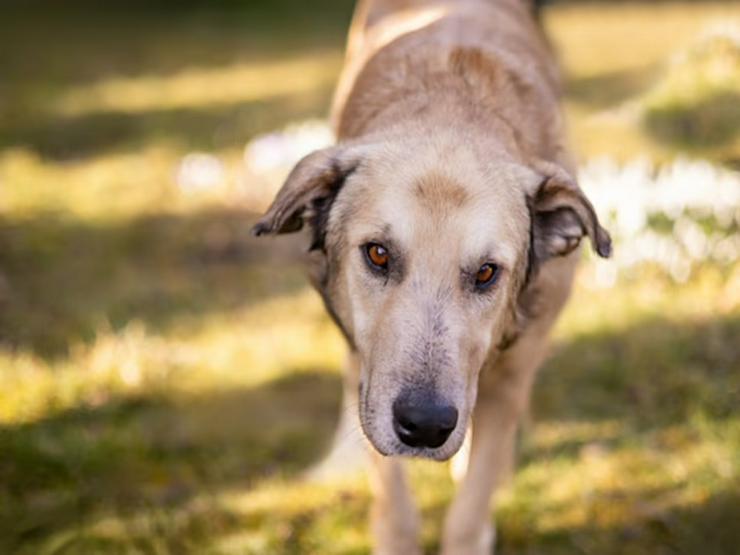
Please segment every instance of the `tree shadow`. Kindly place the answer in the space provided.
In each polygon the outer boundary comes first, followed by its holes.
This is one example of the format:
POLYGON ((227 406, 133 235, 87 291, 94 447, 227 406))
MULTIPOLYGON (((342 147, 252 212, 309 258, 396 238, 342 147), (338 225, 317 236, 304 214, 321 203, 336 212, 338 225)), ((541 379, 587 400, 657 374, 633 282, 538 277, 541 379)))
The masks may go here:
POLYGON ((556 348, 554 355, 541 372, 534 392, 532 404, 535 421, 582 421, 595 422, 619 419, 637 432, 682 422, 699 413, 718 419, 729 418, 736 414, 740 377, 737 371, 737 362, 740 358, 740 313, 708 321, 686 323, 658 317, 648 319, 626 329, 579 336, 556 348))
POLYGON ((0 22, 0 67, 4 68, 0 88, 0 148, 25 147, 52 161, 82 159, 114 151, 131 151, 159 140, 184 148, 215 149, 241 146, 251 137, 297 120, 325 115, 334 83, 318 80, 312 90, 278 96, 266 95, 251 102, 235 102, 225 105, 203 105, 190 108, 152 110, 139 113, 109 111, 66 117, 51 110, 65 94, 80 86, 115 78, 164 78, 190 70, 209 70, 304 58, 313 53, 321 57, 328 49, 340 53, 352 4, 338 0, 321 0, 320 4, 283 0, 276 2, 190 2, 175 6, 168 2, 111 3, 104 8, 89 2, 64 3, 41 0, 20 3, 14 8, 3 6, 0 22))
POLYGON ((134 319, 157 331, 163 331, 175 322, 216 312, 233 312, 272 297, 298 291, 307 285, 302 261, 305 255, 301 236, 288 236, 266 240, 256 240, 249 231, 257 216, 244 210, 212 208, 189 214, 160 213, 121 221, 85 221, 54 213, 37 213, 23 219, 0 220, 0 268, 3 280, 3 290, 0 296, 0 343, 13 349, 26 349, 45 358, 64 357, 75 344, 92 340, 102 327, 119 330, 134 319))
POLYGON ((713 422, 725 422, 737 417, 737 402, 740 385, 737 363, 740 358, 740 313, 704 322, 682 323, 657 317, 643 321, 624 330, 579 336, 556 348, 552 357, 541 370, 531 403, 533 424, 595 425, 572 437, 562 437, 551 445, 539 447, 525 441, 520 464, 561 457, 577 458, 590 444, 607 451, 633 444, 639 438, 667 430, 699 416, 713 422))
POLYGON ((297 121, 323 114, 330 101, 332 83, 323 83, 311 92, 298 95, 289 94, 255 101, 210 107, 152 110, 141 113, 115 112, 102 112, 70 117, 25 117, 5 126, 0 134, 0 149, 18 147, 29 148, 43 158, 55 161, 79 160, 114 152, 131 152, 156 142, 174 144, 185 150, 211 150, 242 146, 248 138, 278 128, 287 121, 297 121))
POLYGON ((516 538, 508 537, 506 528, 500 528, 495 553, 503 555, 569 555, 575 553, 610 555, 640 555, 649 553, 663 555, 692 555, 700 553, 710 553, 714 555, 735 555, 740 537, 740 531, 736 524, 740 511, 740 490, 718 492, 701 503, 687 506, 674 506, 668 509, 650 514, 636 514, 624 523, 600 526, 596 524, 556 529, 539 535, 535 540, 523 536, 516 538))
MULTIPOLYGON (((538 425, 560 427, 565 432, 538 446, 525 435, 518 468, 521 473, 546 461, 574 462, 626 452, 663 453, 665 458, 681 457, 680 448, 711 440, 712 434, 736 425, 740 375, 736 370, 740 354, 740 313, 698 322, 683 322, 656 316, 625 329, 580 335, 557 347, 553 356, 540 373, 531 404, 535 430, 538 425)), ((667 480, 668 485, 636 486, 627 467, 623 479, 604 491, 592 491, 587 499, 578 499, 585 514, 583 525, 560 527, 533 535, 528 511, 508 510, 500 521, 498 553, 556 554, 577 553, 624 554, 661 553, 734 553, 740 540, 740 530, 733 524, 740 516, 740 489, 725 491, 710 488, 711 480, 723 479, 706 469, 683 482, 667 480), (688 504, 677 502, 688 489, 703 488, 702 484, 690 480, 706 480, 707 498, 688 504), (613 514, 623 515, 615 524, 602 524, 613 514)), ((721 439, 732 457, 738 447, 729 437, 721 439)), ((548 510, 570 512, 575 507, 566 503, 559 507, 553 506, 548 510)), ((728 472, 737 472, 737 461, 726 461, 733 469, 728 472)), ((536 497, 523 503, 536 503, 537 491, 528 492, 536 497)))
POLYGON ((320 0, 310 3, 294 0, 189 0, 174 4, 169 0, 110 1, 104 5, 86 0, 71 0, 61 4, 53 0, 4 0, 3 17, 0 21, 0 61, 10 88, 45 80, 48 93, 55 84, 84 84, 112 75, 125 76, 140 75, 144 72, 164 76, 195 67, 203 68, 276 59, 289 55, 305 55, 307 49, 342 48, 353 4, 350 0, 320 0))
POLYGON ((655 74, 655 66, 650 66, 637 69, 608 71, 586 77, 570 78, 566 80, 565 90, 566 98, 593 109, 604 109, 616 106, 636 96, 648 87, 655 74))
MULTIPOLYGON (((307 467, 327 446, 338 414, 341 386, 339 376, 324 372, 300 370, 256 388, 205 392, 197 396, 180 399, 157 392, 136 397, 111 399, 99 406, 68 410, 28 424, 0 427, 0 552, 9 553, 23 545, 27 547, 68 530, 72 537, 85 538, 88 552, 96 534, 86 533, 81 523, 90 523, 111 515, 125 521, 141 512, 148 515, 156 527, 157 518, 177 527, 162 515, 183 510, 197 497, 206 505, 189 513, 193 526, 215 527, 220 534, 238 525, 231 514, 215 502, 216 493, 227 488, 249 489, 258 480, 277 475, 289 478, 307 467)), ((180 529, 156 530, 169 552, 181 552, 187 547, 180 529)), ((133 544, 140 535, 144 551, 151 549, 151 537, 143 538, 154 531, 133 527, 127 541, 133 544)), ((191 529, 187 535, 191 539, 206 530, 191 529)))
POLYGON ((725 91, 715 93, 695 103, 670 105, 651 107, 644 116, 644 126, 653 138, 665 144, 693 150, 723 146, 732 143, 740 134, 740 93, 733 91, 725 91))
MULTIPOLYGON (((182 400, 163 390, 135 398, 111 399, 98 406, 67 411, 27 424, 0 429, 0 482, 9 501, 0 507, 8 517, 0 519, 0 536, 9 550, 23 542, 30 546, 67 530, 68 537, 103 550, 121 546, 103 534, 99 537, 84 525, 112 514, 119 518, 145 513, 148 524, 135 525, 125 538, 145 551, 158 541, 171 552, 198 552, 199 544, 238 530, 257 530, 267 525, 283 534, 274 551, 308 552, 323 517, 312 504, 282 514, 269 507, 244 514, 227 508, 217 500, 218 493, 230 488, 248 491, 256 480, 269 476, 293 476, 313 461, 328 444, 338 410, 341 386, 338 376, 301 371, 256 388, 233 391, 212 391, 182 400), (194 509, 189 503, 197 497, 208 500, 194 509)), ((587 442, 655 449, 655 433, 683 425, 697 411, 714 423, 737 418, 736 402, 740 384, 736 366, 740 348, 740 314, 686 324, 657 316, 628 328, 580 335, 558 348, 536 388, 533 402, 534 418, 542 424, 619 422, 625 425, 606 437, 596 432, 581 441, 565 437, 544 450, 526 446, 521 470, 538 460, 576 458, 587 442)), ((500 521, 499 553, 598 553, 694 553, 703 545, 707 553, 730 554, 740 540, 735 522, 740 512, 740 491, 713 494, 695 505, 672 504, 628 515, 617 524, 604 525, 595 512, 584 524, 537 531, 527 525, 527 509, 500 521)), ((674 499, 686 484, 620 491, 636 508, 658 497, 674 499)), ((341 526, 365 527, 366 497, 348 498, 349 508, 341 508, 341 526)), ((588 502, 607 511, 610 498, 588 502)), ((441 516, 442 506, 429 510, 441 516)))

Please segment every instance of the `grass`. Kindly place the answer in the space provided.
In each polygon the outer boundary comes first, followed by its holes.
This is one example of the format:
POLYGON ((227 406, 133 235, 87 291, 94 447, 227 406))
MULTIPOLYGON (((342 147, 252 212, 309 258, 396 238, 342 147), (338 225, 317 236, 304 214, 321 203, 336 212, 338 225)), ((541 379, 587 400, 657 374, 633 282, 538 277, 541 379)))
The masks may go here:
MULTIPOLYGON (((309 484, 299 477, 327 447, 339 407, 343 343, 302 275, 296 239, 256 242, 246 232, 262 206, 241 172, 242 146, 254 135, 299 119, 324 115, 339 65, 348 5, 326 0, 326 11, 271 11, 263 5, 226 11, 191 9, 178 14, 154 11, 100 16, 13 11, 0 23, 0 262, 0 553, 368 553, 370 546, 364 522, 370 499, 364 477, 334 485, 309 484), (172 179, 181 158, 195 149, 211 152, 224 163, 225 177, 208 191, 183 192, 172 179)), ((740 540, 735 522, 740 518, 740 265, 704 267, 679 286, 648 267, 622 279, 611 289, 596 289, 582 278, 557 330, 553 353, 536 388, 532 414, 522 433, 519 472, 501 496, 498 512, 500 553, 733 553, 740 540)), ((650 121, 630 116, 631 105, 648 106, 647 115, 676 104, 672 54, 687 49, 709 20, 740 20, 740 10, 731 4, 666 4, 658 6, 618 5, 555 6, 546 18, 568 74, 566 104, 582 158, 611 154, 624 160, 643 154, 662 161, 687 151, 730 166, 739 159, 732 132, 713 139, 680 123, 685 135, 657 132, 650 121)), ((412 478, 424 515, 424 545, 431 554, 437 545, 439 525, 453 490, 445 465, 413 462, 412 478)), ((708 105, 722 122, 735 105, 711 102, 715 84, 680 102, 680 117, 694 123, 708 105)), ((680 121, 669 114, 660 126, 680 121)))
POLYGON ((673 2, 658 6, 644 4, 611 2, 607 3, 573 3, 557 8, 547 22, 567 75, 565 105, 568 113, 575 145, 584 158, 607 155, 624 161, 642 154, 663 162, 675 157, 677 152, 684 152, 736 166, 740 157, 740 144, 734 131, 737 126, 736 104, 731 101, 738 91, 737 49, 724 41, 707 42, 701 38, 711 29, 724 27, 737 30, 740 14, 733 3, 673 2), (686 99, 687 93, 694 95, 690 102, 674 103, 676 97, 686 99), (675 59, 689 51, 689 60, 677 64, 675 59), (721 133, 714 131, 716 127, 729 129, 721 133))
POLYGON ((734 37, 730 33, 710 35, 673 62, 663 81, 648 95, 646 121, 649 130, 662 140, 681 144, 690 149, 696 144, 713 147, 726 145, 727 150, 737 148, 737 138, 740 133, 740 33, 736 32, 734 37))

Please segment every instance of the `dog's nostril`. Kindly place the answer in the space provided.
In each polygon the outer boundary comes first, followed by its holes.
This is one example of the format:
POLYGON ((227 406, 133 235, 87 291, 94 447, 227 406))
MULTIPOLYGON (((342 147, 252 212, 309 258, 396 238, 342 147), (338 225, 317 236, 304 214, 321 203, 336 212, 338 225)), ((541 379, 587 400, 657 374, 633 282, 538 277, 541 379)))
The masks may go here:
POLYGON ((453 406, 430 403, 415 404, 398 400, 393 405, 394 428, 398 437, 404 444, 414 447, 423 447, 436 448, 442 446, 455 428, 458 417, 458 412, 453 406))
POLYGON ((400 426, 409 432, 414 432, 417 430, 417 426, 412 422, 408 420, 402 419, 399 422, 400 426))
POLYGON ((449 435, 454 429, 454 426, 449 426, 445 427, 441 427, 439 431, 440 431, 440 433, 449 435))

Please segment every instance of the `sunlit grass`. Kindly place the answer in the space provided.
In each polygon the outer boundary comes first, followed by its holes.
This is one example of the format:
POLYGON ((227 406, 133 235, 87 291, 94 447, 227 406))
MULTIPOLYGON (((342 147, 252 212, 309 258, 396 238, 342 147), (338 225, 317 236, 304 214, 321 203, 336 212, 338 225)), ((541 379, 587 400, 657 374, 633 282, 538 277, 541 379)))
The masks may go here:
POLYGON ((163 336, 146 329, 145 323, 133 321, 120 331, 98 328, 94 342, 73 344, 67 357, 51 362, 30 353, 0 352, 0 377, 8 393, 0 396, 0 424, 22 424, 72 408, 100 406, 115 397, 148 394, 154 391, 182 394, 204 393, 214 388, 239 387, 257 387, 267 381, 292 376, 301 371, 338 373, 345 353, 339 333, 328 318, 316 294, 308 290, 298 292, 231 313, 203 317, 195 324, 183 326, 183 330, 175 329, 163 336), (286 338, 290 338, 290 349, 285 348, 286 338))
POLYGON ((334 84, 341 62, 341 55, 336 51, 328 51, 277 61, 245 63, 228 67, 190 69, 163 77, 158 75, 124 78, 114 78, 91 84, 75 87, 63 94, 51 108, 50 112, 69 117, 98 112, 123 112, 132 113, 183 108, 200 108, 266 99, 283 95, 299 95, 334 84))
POLYGON ((151 148, 125 155, 100 156, 91 161, 75 162, 62 164, 44 160, 28 149, 17 148, 3 151, 0 155, 0 179, 5 183, 12 183, 13 187, 4 187, 1 198, 3 212, 17 218, 44 211, 61 212, 77 217, 110 217, 116 213, 126 215, 136 214, 145 211, 147 207, 177 203, 172 175, 180 152, 164 148, 151 148), (113 197, 117 202, 110 202, 113 197))
MULTIPOLYGON (((663 63, 711 24, 731 23, 740 19, 740 7, 732 2, 673 2, 666 6, 659 6, 649 3, 621 3, 611 2, 584 4, 576 2, 551 9, 546 20, 547 27, 560 55, 565 70, 572 79, 601 75, 608 76, 650 68, 663 63)), ((614 91, 605 90, 602 94, 609 94, 614 91)))
POLYGON ((582 295, 582 302, 573 302, 563 314, 555 331, 556 338, 563 339, 596 330, 616 332, 630 328, 635 322, 635 310, 638 306, 643 318, 651 317, 677 323, 685 322, 687 318, 701 321, 735 314, 740 308, 740 271, 736 268, 726 272, 713 268, 702 269, 692 279, 690 285, 691 295, 676 295, 674 289, 666 284, 665 278, 655 269, 644 269, 631 278, 627 277, 620 283, 616 295, 613 288, 602 288, 593 281, 592 268, 582 269, 577 295, 582 295))

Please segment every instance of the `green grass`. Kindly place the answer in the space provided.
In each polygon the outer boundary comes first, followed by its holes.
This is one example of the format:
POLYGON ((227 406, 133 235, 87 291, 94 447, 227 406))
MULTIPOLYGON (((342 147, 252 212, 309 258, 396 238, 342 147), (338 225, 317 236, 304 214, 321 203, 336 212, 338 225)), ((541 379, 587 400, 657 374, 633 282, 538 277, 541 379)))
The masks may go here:
POLYGON ((645 122, 648 130, 658 139, 683 146, 688 149, 699 151, 703 148, 723 148, 725 152, 737 152, 740 135, 740 40, 731 40, 726 36, 714 36, 694 45, 682 57, 675 61, 660 84, 648 95, 645 122))
MULTIPOLYGON (((324 116, 340 61, 348 4, 326 1, 327 11, 269 9, 265 3, 249 9, 130 12, 104 16, 15 11, 0 19, 0 394, 0 553, 368 553, 370 546, 365 524, 370 498, 364 477, 335 485, 308 484, 300 477, 327 447, 339 407, 343 343, 302 274, 297 240, 254 241, 247 231, 264 204, 240 175, 242 145, 251 137, 297 119, 324 116), (227 179, 211 191, 183 194, 172 181, 177 162, 192 149, 211 151, 225 163, 227 179)), ((681 286, 646 267, 607 289, 594 289, 583 276, 557 330, 553 354, 536 386, 531 417, 522 430, 519 471, 501 496, 498 512, 500 553, 735 553, 740 534, 740 266, 703 267, 681 286)), ((609 153, 624 160, 641 154, 664 161, 685 151, 731 165, 739 158, 733 124, 714 138, 715 126, 694 123, 735 113, 734 104, 712 101, 716 87, 698 87, 696 96, 677 98, 671 55, 688 47, 709 19, 740 20, 740 9, 729 4, 597 5, 554 7, 547 20, 568 76, 566 104, 582 158, 609 153), (651 108, 640 118, 622 115, 635 105, 651 108), (680 115, 659 111, 681 105, 680 115), (689 132, 677 136, 671 125, 689 132)), ((445 465, 414 461, 411 475, 424 515, 424 545, 431 554, 437 545, 440 522, 454 490, 445 465)))

